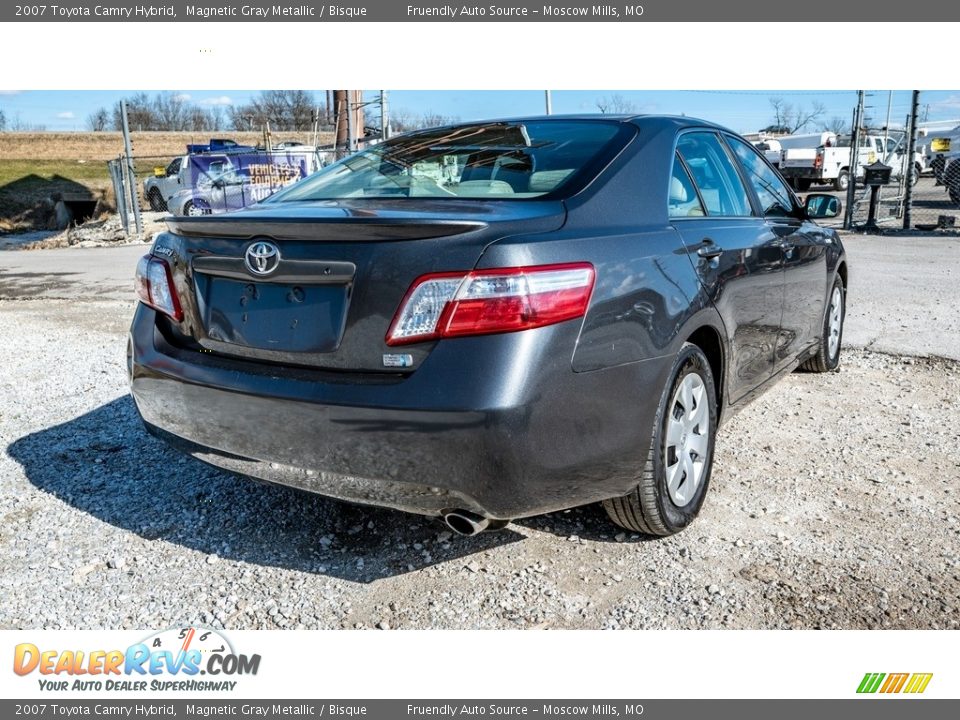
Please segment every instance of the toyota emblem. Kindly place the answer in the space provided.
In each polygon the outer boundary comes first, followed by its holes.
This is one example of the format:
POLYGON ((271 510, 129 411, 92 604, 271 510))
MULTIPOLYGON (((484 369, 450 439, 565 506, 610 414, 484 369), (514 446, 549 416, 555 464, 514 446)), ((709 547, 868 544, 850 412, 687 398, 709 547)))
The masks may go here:
POLYGON ((255 241, 247 249, 245 253, 245 266, 251 274, 259 276, 265 276, 270 274, 275 271, 279 264, 281 258, 279 249, 275 244, 265 241, 255 241))

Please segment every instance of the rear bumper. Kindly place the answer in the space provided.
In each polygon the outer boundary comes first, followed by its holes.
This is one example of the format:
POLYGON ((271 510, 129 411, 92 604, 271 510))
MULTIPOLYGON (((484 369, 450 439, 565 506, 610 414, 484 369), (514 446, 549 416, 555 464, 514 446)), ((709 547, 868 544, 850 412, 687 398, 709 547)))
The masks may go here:
POLYGON ((781 165, 779 169, 782 176, 787 179, 809 179, 813 181, 818 181, 822 179, 822 171, 818 169, 810 167, 794 167, 781 165))
POLYGON ((426 514, 461 508, 495 519, 512 519, 567 508, 630 492, 646 457, 656 408, 672 359, 660 358, 587 373, 573 373, 570 361, 578 330, 576 321, 514 334, 440 341, 417 371, 407 376, 378 377, 291 370, 219 358, 170 347, 156 328, 155 312, 140 305, 131 326, 129 360, 132 394, 149 431, 205 462, 266 481, 291 486, 335 498, 426 514))

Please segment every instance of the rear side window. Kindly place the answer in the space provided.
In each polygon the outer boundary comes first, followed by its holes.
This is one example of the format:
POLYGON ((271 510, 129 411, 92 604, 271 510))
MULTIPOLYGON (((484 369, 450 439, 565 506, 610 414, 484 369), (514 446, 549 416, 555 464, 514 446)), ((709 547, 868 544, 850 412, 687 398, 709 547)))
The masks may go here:
POLYGON ((728 137, 728 141, 744 167, 748 178, 757 193, 764 216, 769 217, 787 217, 794 215, 794 206, 790 192, 783 181, 751 147, 739 139, 728 137))
POLYGON ((670 218, 702 216, 706 214, 693 183, 682 162, 679 155, 675 155, 672 175, 670 183, 668 203, 668 212, 670 218))
POLYGON ((689 170, 693 180, 699 190, 709 216, 737 217, 750 216, 752 211, 746 190, 734 165, 732 160, 716 135, 711 132, 695 132, 683 134, 678 140, 677 149, 689 170))

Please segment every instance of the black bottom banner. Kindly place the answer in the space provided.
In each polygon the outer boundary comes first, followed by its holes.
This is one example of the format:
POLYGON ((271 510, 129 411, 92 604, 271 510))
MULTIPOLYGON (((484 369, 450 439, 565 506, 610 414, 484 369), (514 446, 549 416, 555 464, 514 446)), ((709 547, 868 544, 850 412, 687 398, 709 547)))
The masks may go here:
POLYGON ((199 718, 222 717, 253 718, 363 718, 373 720, 397 720, 401 718, 433 718, 440 720, 459 718, 584 718, 590 720, 637 717, 652 718, 697 718, 751 720, 833 720, 900 720, 908 716, 912 720, 932 720, 960 716, 960 700, 872 696, 859 698, 827 700, 663 700, 370 700, 238 700, 220 701, 166 700, 0 701, 0 717, 48 718, 101 717, 136 718, 199 718))

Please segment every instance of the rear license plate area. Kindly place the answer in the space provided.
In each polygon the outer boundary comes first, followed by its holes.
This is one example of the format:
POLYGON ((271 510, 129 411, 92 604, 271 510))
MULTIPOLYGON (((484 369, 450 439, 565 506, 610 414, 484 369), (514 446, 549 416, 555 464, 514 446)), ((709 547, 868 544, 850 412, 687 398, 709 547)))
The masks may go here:
POLYGON ((333 284, 283 284, 237 280, 224 277, 197 274, 200 313, 207 337, 212 340, 258 349, 288 352, 322 353, 337 350, 343 333, 348 301, 348 286, 333 284))

